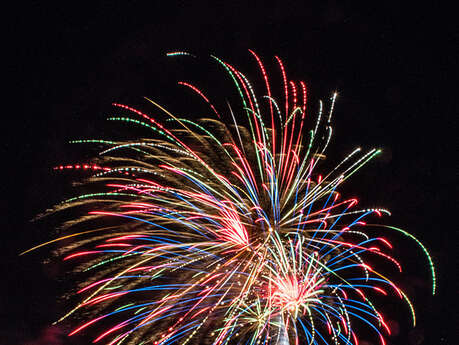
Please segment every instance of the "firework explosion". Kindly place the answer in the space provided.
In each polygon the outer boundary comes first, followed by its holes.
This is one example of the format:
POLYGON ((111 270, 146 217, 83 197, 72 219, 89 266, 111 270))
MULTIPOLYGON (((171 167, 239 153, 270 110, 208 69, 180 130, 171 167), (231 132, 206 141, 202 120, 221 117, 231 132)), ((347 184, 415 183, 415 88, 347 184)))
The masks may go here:
MULTIPOLYGON (((404 292, 390 279, 368 264, 386 261, 401 271, 400 263, 390 255, 392 244, 377 232, 383 228, 395 231, 416 241, 427 256, 431 271, 435 293, 435 275, 431 259, 424 246, 412 235, 395 227, 365 223, 390 213, 382 208, 360 209, 357 200, 343 198, 338 191, 341 184, 380 152, 377 148, 364 153, 358 148, 346 156, 328 173, 318 171, 332 135, 331 122, 336 94, 326 103, 319 102, 318 116, 311 117, 308 107, 306 83, 289 80, 281 59, 274 57, 281 80, 280 97, 276 98, 262 61, 254 52, 250 52, 260 72, 264 93, 259 99, 247 77, 233 66, 216 57, 211 58, 233 82, 240 97, 240 107, 234 110, 229 103, 224 113, 219 111, 202 91, 189 82, 178 82, 206 102, 213 117, 194 121, 176 116, 152 100, 148 99, 157 115, 153 117, 129 106, 115 103, 118 114, 108 119, 146 128, 152 131, 152 138, 128 141, 78 140, 74 143, 90 143, 102 147, 99 157, 89 163, 56 167, 57 170, 74 169, 86 170, 92 175, 84 181, 90 192, 64 201, 51 211, 85 214, 62 225, 64 236, 39 246, 55 242, 64 243, 58 250, 64 261, 74 262, 76 272, 85 272, 85 280, 78 288, 79 303, 58 321, 77 315, 83 320, 68 336, 84 333, 95 334, 93 342, 108 344, 347 344, 358 345, 358 329, 366 327, 383 343, 391 332, 373 300, 378 295, 392 295, 405 301, 415 323, 413 306, 404 292)), ((173 52, 167 56, 195 56, 182 52, 173 52)))

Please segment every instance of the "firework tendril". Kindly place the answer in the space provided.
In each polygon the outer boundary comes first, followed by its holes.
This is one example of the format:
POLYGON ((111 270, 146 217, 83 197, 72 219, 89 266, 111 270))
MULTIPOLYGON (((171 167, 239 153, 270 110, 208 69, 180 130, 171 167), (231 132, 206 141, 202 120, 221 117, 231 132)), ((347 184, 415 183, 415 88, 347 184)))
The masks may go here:
MULTIPOLYGON (((150 138, 126 141, 106 140, 77 140, 73 143, 96 145, 101 148, 99 156, 89 163, 58 166, 55 170, 78 169, 89 172, 83 185, 89 192, 64 201, 51 211, 82 215, 63 224, 61 237, 31 249, 56 242, 63 243, 57 250, 85 278, 78 287, 77 295, 82 299, 57 322, 72 316, 82 322, 68 334, 95 334, 92 342, 107 344, 304 344, 358 344, 358 329, 368 328, 383 345, 391 331, 375 303, 389 294, 406 302, 415 324, 414 309, 407 295, 390 279, 381 273, 375 266, 391 264, 396 272, 402 270, 400 263, 390 255, 393 245, 380 233, 392 231, 415 241, 426 255, 431 271, 435 294, 435 275, 432 261, 426 249, 414 236, 398 228, 367 222, 391 213, 382 208, 359 208, 357 199, 345 199, 339 192, 341 184, 381 151, 375 148, 365 152, 358 148, 347 155, 331 171, 320 171, 332 133, 331 122, 337 93, 325 102, 319 101, 317 116, 311 116, 307 103, 308 91, 305 82, 289 80, 281 58, 274 58, 281 84, 279 88, 272 87, 263 62, 253 51, 249 51, 260 74, 262 97, 258 96, 248 78, 234 66, 214 56, 210 58, 233 83, 240 97, 237 108, 218 109, 201 89, 186 81, 180 81, 178 86, 191 92, 209 107, 209 117, 196 120, 176 116, 154 101, 147 99, 156 115, 150 115, 126 105, 114 103, 116 114, 107 119, 151 131, 150 138)), ((187 59, 197 59, 194 55, 184 52, 174 52, 166 55, 187 59)))

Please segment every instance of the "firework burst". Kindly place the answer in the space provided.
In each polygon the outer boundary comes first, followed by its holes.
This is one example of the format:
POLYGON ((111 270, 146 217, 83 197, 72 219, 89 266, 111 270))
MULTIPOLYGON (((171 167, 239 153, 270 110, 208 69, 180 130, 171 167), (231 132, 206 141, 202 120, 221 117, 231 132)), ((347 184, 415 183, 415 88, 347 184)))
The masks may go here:
MULTIPOLYGON (((382 208, 360 209, 357 200, 343 198, 338 191, 341 184, 380 152, 377 148, 364 152, 359 148, 348 154, 330 172, 319 171, 332 135, 331 122, 337 93, 327 102, 319 102, 318 114, 313 117, 307 106, 307 88, 305 82, 289 80, 281 59, 275 57, 281 79, 281 97, 276 98, 263 63, 255 53, 250 51, 259 69, 264 90, 260 99, 247 77, 232 65, 212 55, 213 60, 233 82, 240 96, 240 107, 219 111, 205 93, 189 82, 178 82, 208 104, 211 117, 193 121, 173 114, 152 100, 148 99, 158 116, 151 116, 129 106, 115 103, 117 114, 107 119, 152 130, 151 138, 122 141, 92 139, 73 141, 82 144, 93 144, 101 147, 99 157, 85 164, 58 166, 56 170, 79 169, 91 172, 86 182, 91 192, 67 200, 56 206, 53 211, 85 212, 81 217, 69 220, 62 226, 63 236, 48 243, 67 240, 58 250, 64 261, 75 262, 75 269, 85 277, 77 292, 81 301, 58 321, 80 314, 88 318, 70 332, 69 336, 84 333, 95 334, 93 343, 116 344, 335 344, 358 344, 358 327, 368 327, 383 344, 390 330, 373 300, 376 295, 394 295, 407 303, 415 323, 413 306, 404 292, 390 279, 368 264, 385 260, 401 271, 400 263, 390 255, 392 244, 376 232, 382 227, 393 230, 416 241, 426 254, 431 268, 435 293, 435 276, 431 259, 423 245, 409 233, 395 227, 365 224, 390 212, 382 208)), ((167 55, 192 58, 196 56, 183 52, 175 52, 167 55)))

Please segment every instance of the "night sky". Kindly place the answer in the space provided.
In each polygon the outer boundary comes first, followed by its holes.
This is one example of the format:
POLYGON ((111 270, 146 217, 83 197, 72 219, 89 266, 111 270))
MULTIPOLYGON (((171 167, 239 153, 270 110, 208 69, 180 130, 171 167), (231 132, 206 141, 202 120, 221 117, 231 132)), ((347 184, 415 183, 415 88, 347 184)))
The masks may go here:
MULTIPOLYGON (((66 306, 57 299, 69 284, 58 260, 43 264, 49 253, 46 248, 25 256, 17 256, 21 251, 53 238, 53 220, 30 222, 35 215, 76 192, 70 185, 79 175, 58 175, 51 169, 56 165, 89 159, 94 151, 67 144, 70 139, 127 136, 132 133, 108 126, 104 118, 116 113, 110 103, 118 102, 151 110, 142 97, 160 100, 167 108, 191 117, 203 109, 174 84, 185 76, 214 93, 228 90, 220 81, 227 76, 210 62, 195 68, 189 61, 165 58, 166 51, 185 50, 204 58, 212 53, 237 66, 253 80, 257 79, 256 65, 246 49, 254 49, 267 64, 272 75, 278 73, 273 60, 274 55, 281 56, 292 79, 307 81, 314 110, 319 98, 327 98, 335 89, 339 93, 335 114, 335 137, 328 156, 337 160, 356 146, 383 148, 384 154, 350 180, 347 190, 360 196, 362 205, 387 207, 393 214, 385 223, 406 229, 419 238, 430 251, 437 266, 438 292, 434 298, 430 294, 430 280, 427 261, 415 244, 400 237, 393 240, 399 248, 396 254, 406 269, 399 281, 413 301, 417 311, 418 328, 409 328, 409 310, 396 298, 385 300, 397 335, 388 338, 388 344, 451 345, 458 315, 452 305, 457 295, 454 279, 456 268, 454 234, 457 228, 453 206, 457 204, 454 193, 456 168, 455 159, 456 134, 452 134, 457 111, 451 96, 453 67, 451 21, 446 20, 446 11, 434 6, 389 4, 345 5, 338 1, 320 1, 311 6, 307 0, 288 3, 237 1, 169 1, 130 2, 118 7, 111 2, 97 2, 90 6, 49 2, 45 5, 31 1, 10 12, 3 53, 11 58, 6 65, 8 93, 3 93, 2 140, 3 170, 7 172, 2 184, 2 278, 0 300, 0 344, 40 345, 85 344, 87 339, 72 340, 66 337, 67 325, 51 327, 52 322, 63 314, 66 306)), ((377 344, 376 338, 368 338, 362 345, 377 344)))

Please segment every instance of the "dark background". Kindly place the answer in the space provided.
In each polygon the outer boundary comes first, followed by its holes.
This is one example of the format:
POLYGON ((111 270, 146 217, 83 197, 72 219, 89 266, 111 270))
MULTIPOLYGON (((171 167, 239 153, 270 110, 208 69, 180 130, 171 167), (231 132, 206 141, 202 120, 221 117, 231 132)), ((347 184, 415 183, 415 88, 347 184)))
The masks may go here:
MULTIPOLYGON (((311 91, 311 103, 335 90, 339 92, 335 115, 336 135, 329 154, 337 159, 354 147, 382 147, 385 152, 381 158, 361 171, 348 185, 362 197, 362 205, 388 207, 394 215, 386 223, 402 227, 417 236, 430 250, 437 266, 438 294, 430 297, 430 281, 427 262, 415 244, 400 237, 394 239, 405 273, 397 279, 413 300, 417 311, 418 328, 409 328, 409 310, 395 299, 385 303, 396 334, 388 339, 388 344, 452 344, 457 318, 453 303, 457 295, 454 277, 456 272, 454 234, 457 222, 452 206, 456 205, 455 124, 458 109, 453 107, 453 60, 457 59, 452 50, 454 20, 448 20, 447 10, 431 5, 369 2, 366 6, 344 4, 338 1, 262 3, 181 1, 151 1, 147 2, 124 2, 123 7, 110 2, 79 3, 27 2, 10 12, 2 54, 12 57, 3 68, 9 81, 2 80, 9 92, 3 94, 2 143, 3 170, 7 173, 2 184, 2 278, 0 300, 0 344, 66 344, 85 343, 89 340, 68 340, 66 326, 50 326, 65 310, 57 298, 65 288, 58 262, 42 263, 49 253, 46 248, 22 257, 16 255, 21 251, 53 238, 52 223, 30 223, 35 215, 72 193, 68 183, 78 175, 63 177, 51 171, 54 165, 81 161, 91 156, 87 148, 66 145, 68 140, 77 138, 116 137, 118 131, 106 125, 104 118, 115 113, 111 102, 122 102, 151 111, 142 97, 148 96, 161 101, 168 109, 184 111, 200 101, 182 90, 177 91, 174 83, 185 75, 217 95, 225 74, 209 61, 210 68, 194 67, 189 61, 166 58, 165 52, 184 49, 205 58, 211 52, 248 73, 254 83, 261 83, 253 60, 246 49, 254 49, 268 65, 271 75, 278 73, 272 57, 276 54, 283 59, 291 79, 305 79, 311 91)), ((367 338, 362 344, 376 344, 376 339, 367 338)))

